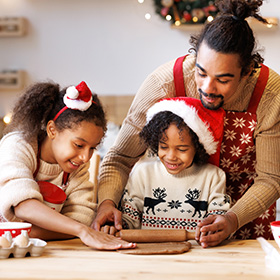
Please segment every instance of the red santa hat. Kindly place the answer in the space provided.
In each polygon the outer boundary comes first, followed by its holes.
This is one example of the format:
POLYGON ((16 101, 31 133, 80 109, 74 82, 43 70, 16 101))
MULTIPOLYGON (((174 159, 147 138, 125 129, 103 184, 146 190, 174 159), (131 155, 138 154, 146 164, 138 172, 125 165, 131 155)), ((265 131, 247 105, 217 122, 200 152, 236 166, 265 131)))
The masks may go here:
POLYGON ((55 116, 52 121, 56 121, 59 116, 66 110, 69 108, 72 109, 76 110, 85 111, 90 107, 92 103, 97 103, 92 100, 92 93, 85 82, 83 80, 79 85, 75 86, 71 86, 66 89, 66 92, 63 98, 65 105, 55 116))
POLYGON ((76 109, 81 111, 85 111, 91 106, 92 102, 92 93, 85 82, 83 80, 79 85, 75 86, 71 86, 67 88, 66 93, 64 96, 64 102, 67 107, 71 109, 76 109))
POLYGON ((188 97, 177 97, 175 98, 167 98, 160 101, 152 106, 147 112, 147 124, 153 117, 153 116, 160 112, 169 111, 177 115, 182 118, 189 128, 193 130, 198 137, 200 143, 202 144, 206 151, 210 156, 209 162, 219 166, 219 158, 221 142, 223 137, 223 128, 225 112, 222 108, 215 110, 206 109, 203 105, 199 99, 192 98, 188 97))

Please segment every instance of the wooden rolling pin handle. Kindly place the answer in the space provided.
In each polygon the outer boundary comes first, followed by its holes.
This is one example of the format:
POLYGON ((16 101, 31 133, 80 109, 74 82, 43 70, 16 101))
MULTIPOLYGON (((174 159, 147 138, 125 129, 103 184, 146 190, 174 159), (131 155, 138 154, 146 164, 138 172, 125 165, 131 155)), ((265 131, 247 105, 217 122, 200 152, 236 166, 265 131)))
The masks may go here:
POLYGON ((150 243, 163 242, 176 242, 185 241, 193 239, 195 239, 195 232, 189 232, 183 229, 175 229, 169 230, 161 229, 157 230, 149 229, 130 229, 126 230, 121 230, 116 236, 120 237, 124 240, 130 242, 147 243, 152 242, 150 243))

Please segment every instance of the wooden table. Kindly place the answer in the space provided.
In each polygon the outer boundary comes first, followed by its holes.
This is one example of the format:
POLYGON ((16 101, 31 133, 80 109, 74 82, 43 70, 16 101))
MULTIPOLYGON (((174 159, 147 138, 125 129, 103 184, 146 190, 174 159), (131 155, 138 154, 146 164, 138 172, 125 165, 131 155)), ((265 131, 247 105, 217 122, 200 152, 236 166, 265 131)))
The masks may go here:
MULTIPOLYGON (((30 280, 35 279, 107 279, 111 280, 118 279, 127 279, 132 280, 143 279, 156 280, 154 279, 169 280, 184 279, 209 280, 213 279, 234 280, 280 279, 280 271, 276 272, 265 267, 265 255, 258 241, 254 240, 240 241, 242 240, 228 241, 217 247, 204 249, 197 245, 195 241, 191 241, 193 246, 190 251, 183 254, 171 255, 131 255, 123 254, 113 251, 99 251, 91 249, 83 245, 78 238, 73 240, 63 241, 49 242, 42 256, 38 257, 12 258, 0 260, 0 279, 26 279, 30 280)), ((274 241, 269 242, 276 248, 278 248, 274 241)))

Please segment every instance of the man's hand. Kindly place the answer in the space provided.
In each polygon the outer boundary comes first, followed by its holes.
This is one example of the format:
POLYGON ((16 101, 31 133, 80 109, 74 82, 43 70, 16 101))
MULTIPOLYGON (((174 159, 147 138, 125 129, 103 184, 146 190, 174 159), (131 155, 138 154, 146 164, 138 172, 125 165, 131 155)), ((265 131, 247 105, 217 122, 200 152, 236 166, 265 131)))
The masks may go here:
POLYGON ((198 224, 196 231, 196 239, 201 245, 204 248, 216 246, 226 239, 229 235, 237 230, 238 224, 236 215, 232 212, 229 212, 224 215, 210 215, 198 224))
POLYGON ((96 217, 93 222, 91 226, 94 230, 100 231, 103 225, 113 223, 116 230, 121 230, 122 228, 122 214, 116 207, 113 201, 109 200, 106 200, 102 202, 98 208, 96 217))
POLYGON ((112 235, 116 236, 115 235, 118 231, 114 226, 110 225, 105 225, 101 227, 100 231, 108 234, 112 235))

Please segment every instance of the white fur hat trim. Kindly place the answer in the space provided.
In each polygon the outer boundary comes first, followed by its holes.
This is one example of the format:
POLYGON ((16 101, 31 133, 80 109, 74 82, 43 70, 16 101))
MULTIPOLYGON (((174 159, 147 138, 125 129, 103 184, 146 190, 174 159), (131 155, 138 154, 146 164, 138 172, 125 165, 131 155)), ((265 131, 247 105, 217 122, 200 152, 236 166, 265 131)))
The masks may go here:
POLYGON ((88 102, 86 102, 81 99, 77 99, 79 95, 79 93, 75 86, 70 86, 72 87, 67 88, 66 93, 63 98, 63 100, 66 106, 71 109, 76 109, 81 111, 85 111, 91 106, 92 102, 92 96, 88 102))
POLYGON ((210 155, 214 154, 217 150, 218 142, 216 142, 212 133, 209 129, 209 125, 200 118, 197 113, 197 109, 193 106, 187 105, 184 101, 180 100, 162 100, 151 107, 147 112, 147 123, 152 119, 155 114, 165 111, 169 111, 177 115, 182 118, 189 128, 191 128, 197 135, 201 144, 203 145, 207 153, 210 155))

